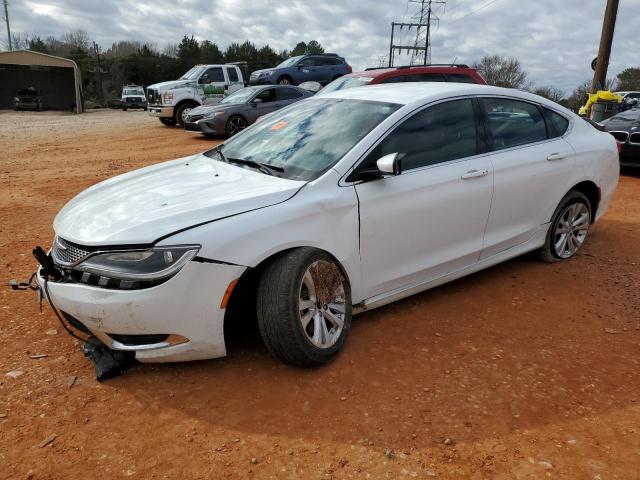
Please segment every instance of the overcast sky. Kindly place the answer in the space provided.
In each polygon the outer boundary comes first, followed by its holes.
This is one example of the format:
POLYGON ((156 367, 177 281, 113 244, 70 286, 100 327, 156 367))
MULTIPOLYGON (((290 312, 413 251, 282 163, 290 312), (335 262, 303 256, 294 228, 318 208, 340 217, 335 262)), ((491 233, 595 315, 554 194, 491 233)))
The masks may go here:
MULTIPOLYGON (((159 0, 9 0, 12 31, 37 34, 43 37, 60 35, 66 31, 82 29, 106 49, 113 41, 125 39, 156 43, 160 49, 168 42, 176 43, 186 34, 214 41, 224 49, 230 42, 248 39, 259 45, 268 44, 276 49, 291 48, 299 41, 317 40, 329 51, 343 55, 355 70, 378 65, 379 57, 388 53, 390 21, 409 21, 416 4, 409 6, 405 0, 159 0)), ((569 92, 579 83, 591 77, 590 62, 596 56, 606 0, 451 0, 437 12, 440 20, 432 35, 432 63, 448 62, 471 63, 487 53, 518 57, 536 85, 552 85, 569 92)), ((621 0, 609 72, 611 77, 628 66, 640 66, 639 41, 640 0, 621 0)))

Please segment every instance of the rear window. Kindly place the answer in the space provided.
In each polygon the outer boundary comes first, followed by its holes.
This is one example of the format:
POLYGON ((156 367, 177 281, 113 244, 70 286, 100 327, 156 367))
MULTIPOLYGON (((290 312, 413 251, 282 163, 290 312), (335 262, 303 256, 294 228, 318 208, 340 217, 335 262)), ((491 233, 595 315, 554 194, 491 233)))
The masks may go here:
POLYGON ((481 103, 487 115, 489 131, 493 140, 493 150, 500 150, 508 148, 542 141, 547 139, 547 129, 543 116, 536 105, 521 101, 503 98, 481 98, 481 103))
POLYGON ((335 80, 322 89, 318 94, 322 93, 326 93, 334 91, 357 87, 367 85, 374 79, 371 77, 362 76, 360 77, 341 77, 335 80))
POLYGON ((471 76, 463 74, 447 74, 447 81, 457 83, 473 83, 475 84, 476 82, 471 76))
POLYGON ((236 69, 231 67, 227 67, 227 73, 231 82, 236 82, 238 81, 238 77, 236 69))
POLYGON ((569 126, 569 120, 563 116, 547 108, 542 107, 546 117, 548 126, 549 134, 549 138, 554 138, 563 136, 566 132, 569 126))

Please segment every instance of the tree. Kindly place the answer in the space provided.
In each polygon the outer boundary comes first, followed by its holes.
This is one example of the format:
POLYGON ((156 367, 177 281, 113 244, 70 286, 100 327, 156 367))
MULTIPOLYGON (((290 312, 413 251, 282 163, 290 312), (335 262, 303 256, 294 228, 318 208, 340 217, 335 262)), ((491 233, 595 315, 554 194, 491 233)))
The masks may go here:
POLYGON ((518 59, 511 57, 504 57, 497 55, 485 55, 480 61, 473 64, 473 66, 486 80, 489 85, 509 88, 528 89, 531 85, 518 59))
POLYGON ((312 40, 307 44, 306 49, 306 54, 323 54, 325 51, 321 44, 315 40, 312 40))
POLYGON ((28 49, 32 51, 43 53, 47 54, 50 53, 48 48, 45 42, 38 36, 34 37, 32 37, 29 41, 28 49))
POLYGON ((556 87, 548 86, 540 86, 542 87, 537 87, 534 91, 535 94, 541 96, 557 103, 559 103, 563 100, 564 96, 564 92, 556 87))
POLYGON ((621 91, 636 90, 640 90, 640 68, 627 68, 617 75, 620 84, 616 88, 621 91))
POLYGON ((291 57, 304 55, 306 54, 307 46, 305 42, 301 41, 291 50, 290 55, 291 57))
POLYGON ((216 44, 208 40, 204 40, 200 45, 200 62, 206 64, 216 64, 224 62, 224 56, 222 52, 216 44))
POLYGON ((198 41, 194 36, 188 37, 185 34, 177 49, 177 58, 183 70, 187 70, 200 62, 200 47, 198 41))

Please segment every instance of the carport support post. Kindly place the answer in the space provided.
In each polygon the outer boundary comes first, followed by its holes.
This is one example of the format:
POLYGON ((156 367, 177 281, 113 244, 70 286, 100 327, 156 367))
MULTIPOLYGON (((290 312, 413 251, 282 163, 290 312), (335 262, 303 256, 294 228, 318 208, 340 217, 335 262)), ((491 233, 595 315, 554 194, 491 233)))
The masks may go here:
POLYGON ((8 41, 8 45, 9 51, 12 51, 12 41, 11 36, 9 19, 8 10, 8 2, 9 1, 5 0, 3 1, 4 5, 5 16, 7 31, 8 41))
POLYGON ((595 93, 599 90, 604 90, 606 85, 606 78, 611 50, 616 20, 619 2, 619 0, 608 0, 605 12, 596 66, 591 89, 591 93, 595 93))

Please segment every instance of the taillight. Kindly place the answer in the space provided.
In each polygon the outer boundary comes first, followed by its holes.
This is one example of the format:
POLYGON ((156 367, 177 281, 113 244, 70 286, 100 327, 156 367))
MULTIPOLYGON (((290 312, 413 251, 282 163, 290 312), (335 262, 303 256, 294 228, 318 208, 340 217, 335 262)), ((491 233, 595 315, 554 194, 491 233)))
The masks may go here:
POLYGON ((352 68, 348 63, 347 66, 348 73, 352 73, 352 68))

